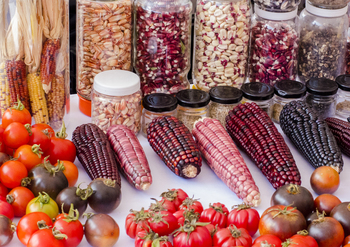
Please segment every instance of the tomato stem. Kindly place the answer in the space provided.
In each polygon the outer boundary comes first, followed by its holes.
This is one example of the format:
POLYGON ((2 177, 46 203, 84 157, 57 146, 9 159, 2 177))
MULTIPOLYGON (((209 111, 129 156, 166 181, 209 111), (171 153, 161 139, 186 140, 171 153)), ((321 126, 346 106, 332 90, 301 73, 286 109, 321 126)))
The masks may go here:
POLYGON ((64 212, 63 207, 64 207, 64 203, 62 203, 61 208, 62 212, 65 216, 65 217, 64 221, 69 222, 67 223, 74 221, 78 221, 79 219, 79 212, 76 208, 75 210, 74 207, 73 203, 71 203, 70 209, 68 214, 65 213, 64 212))
POLYGON ((15 200, 15 198, 11 195, 7 194, 9 195, 6 195, 6 201, 10 204, 12 204, 15 200))
POLYGON ((104 179, 103 182, 106 186, 111 187, 115 187, 116 183, 116 181, 111 179, 104 179))
POLYGON ((29 124, 25 124, 24 126, 28 132, 30 137, 32 134, 31 125, 29 124))
POLYGON ((39 221, 37 223, 37 227, 38 225, 39 230, 44 229, 49 229, 49 227, 44 220, 39 221))
POLYGON ((163 192, 160 196, 170 201, 172 201, 176 199, 177 197, 177 190, 170 190, 170 188, 167 192, 163 192))
POLYGON ((80 196, 80 199, 84 201, 88 199, 93 193, 93 189, 89 186, 85 189, 81 189, 80 186, 82 184, 79 184, 76 191, 76 194, 79 198, 80 196))
POLYGON ((308 236, 309 235, 308 231, 304 229, 305 230, 299 231, 298 230, 297 234, 303 236, 308 236))
POLYGON ((53 227, 52 230, 52 232, 55 238, 59 240, 66 239, 68 238, 68 236, 64 234, 63 234, 55 227, 53 227))
POLYGON ((299 186, 294 184, 290 184, 287 189, 287 191, 291 194, 296 195, 294 194, 298 194, 300 193, 299 186))
POLYGON ((67 139, 65 138, 69 135, 66 133, 66 129, 64 121, 62 121, 62 126, 60 131, 55 134, 56 137, 62 139, 67 139))
POLYGON ((22 179, 21 181, 21 185, 22 187, 26 187, 31 184, 32 179, 28 177, 26 177, 22 179))
POLYGON ((242 204, 232 206, 232 209, 237 209, 237 211, 249 209, 252 207, 247 204, 244 203, 242 204))
POLYGON ((38 156, 40 159, 41 157, 41 156, 43 153, 41 147, 40 149, 40 144, 38 145, 39 144, 34 144, 31 148, 32 152, 38 156))
POLYGON ((40 192, 39 191, 39 196, 37 198, 35 202, 39 202, 40 204, 40 208, 43 208, 44 204, 48 204, 49 203, 51 198, 50 197, 46 192, 43 192, 43 194, 40 192))
POLYGON ((19 97, 17 97, 17 101, 14 106, 9 109, 14 109, 22 111, 23 109, 24 111, 24 107, 25 108, 23 103, 20 101, 19 97))
POLYGON ((240 237, 241 235, 241 231, 237 229, 238 228, 234 225, 232 223, 229 227, 230 232, 232 236, 236 239, 240 237), (233 228, 231 227, 232 225, 233 227, 233 228))

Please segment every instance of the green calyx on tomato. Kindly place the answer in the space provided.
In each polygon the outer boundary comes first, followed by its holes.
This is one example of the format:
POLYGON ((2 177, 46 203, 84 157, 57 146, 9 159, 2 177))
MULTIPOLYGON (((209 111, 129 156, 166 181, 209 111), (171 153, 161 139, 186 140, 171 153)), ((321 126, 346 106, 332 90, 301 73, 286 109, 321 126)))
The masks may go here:
POLYGON ((76 190, 76 196, 78 196, 81 200, 85 201, 93 194, 93 190, 90 185, 85 189, 81 189, 80 186, 82 184, 79 184, 76 190))
POLYGON ((189 239, 191 232, 193 232, 196 228, 198 226, 205 226, 211 223, 203 222, 196 222, 196 220, 192 220, 191 222, 185 221, 184 225, 182 226, 173 233, 175 233, 174 235, 175 237, 182 232, 188 233, 187 234, 187 239, 189 239))
POLYGON ((39 196, 36 198, 35 203, 39 202, 40 204, 40 208, 42 209, 44 205, 45 204, 49 204, 51 199, 49 195, 45 192, 41 193, 42 192, 39 192, 39 196))
POLYGON ((294 184, 290 184, 287 189, 288 193, 292 194, 296 195, 294 194, 298 194, 300 193, 299 186, 294 184))
POLYGON ((19 97, 18 96, 17 101, 12 108, 11 106, 10 109, 14 109, 16 110, 23 111, 25 108, 24 104, 20 101, 19 97))
POLYGON ((308 231, 304 229, 305 230, 299 231, 298 230, 297 235, 306 236, 310 235, 309 234, 308 231))
POLYGON ((25 124, 24 126, 25 128, 28 132, 29 136, 31 136, 33 134, 31 129, 31 125, 29 124, 25 124))
POLYGON ((232 236, 232 237, 237 238, 239 238, 241 235, 241 231, 237 229, 238 228, 234 225, 230 225, 228 228, 232 236))
POLYGON ((157 234, 155 234, 155 238, 156 237, 152 242, 152 247, 160 247, 161 240, 162 241, 167 242, 169 241, 167 236, 157 237, 157 234))
POLYGON ((64 213, 64 202, 61 206, 62 213, 63 213, 65 218, 64 219, 67 223, 75 221, 78 221, 79 219, 79 212, 76 208, 75 210, 74 207, 73 202, 70 206, 70 209, 68 214, 64 213))
POLYGON ((130 212, 135 215, 134 219, 132 220, 136 223, 137 223, 144 220, 148 220, 151 216, 149 212, 145 212, 144 208, 142 207, 140 211, 132 210, 131 208, 130 212))
POLYGON ((209 207, 212 208, 217 212, 227 215, 226 211, 225 213, 222 206, 222 205, 217 206, 213 206, 210 202, 209 207))
POLYGON ((64 121, 62 121, 62 126, 60 131, 55 134, 55 137, 62 139, 67 139, 65 138, 69 135, 66 133, 66 129, 64 121))
POLYGON ((293 244, 298 244, 292 241, 294 240, 287 239, 286 241, 282 243, 282 247, 287 247, 293 244))
POLYGON ((244 203, 242 204, 232 206, 232 209, 236 209, 237 211, 249 209, 252 207, 244 203))
POLYGON ((8 194, 7 196, 6 194, 6 201, 10 204, 12 204, 15 200, 14 196, 8 194))
POLYGON ((53 166, 48 159, 50 157, 48 156, 44 158, 44 163, 43 163, 45 168, 48 172, 50 175, 55 176, 55 174, 59 172, 64 170, 65 168, 63 163, 62 162, 57 165, 58 166, 53 166))
MULTIPOLYGON (((163 222, 165 224, 169 226, 169 223, 163 219, 163 216, 167 216, 169 214, 163 214, 160 212, 155 212, 152 216, 152 220, 149 222, 156 223, 163 222)), ((170 215, 170 212, 169 213, 170 215)))
POLYGON ((294 212, 292 212, 296 210, 296 207, 292 208, 288 210, 289 209, 287 208, 291 206, 286 206, 282 209, 276 208, 270 209, 270 210, 266 212, 269 213, 273 211, 278 211, 278 213, 277 213, 272 217, 275 218, 280 215, 298 215, 298 214, 294 212))
POLYGON ((37 155, 40 159, 41 157, 41 156, 43 153, 41 147, 40 149, 40 145, 36 144, 35 144, 33 145, 32 145, 31 149, 33 153, 37 155))

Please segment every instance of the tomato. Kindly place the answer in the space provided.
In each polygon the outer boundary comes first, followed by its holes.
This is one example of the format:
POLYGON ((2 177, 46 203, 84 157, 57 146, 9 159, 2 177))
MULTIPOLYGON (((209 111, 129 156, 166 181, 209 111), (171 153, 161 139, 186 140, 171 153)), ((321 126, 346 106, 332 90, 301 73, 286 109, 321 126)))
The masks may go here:
POLYGON ((169 235, 176 230, 179 226, 177 220, 173 214, 167 211, 159 211, 161 212, 156 212, 151 214, 151 218, 148 220, 151 229, 160 236, 164 236, 169 235))
MULTIPOLYGON (((200 226, 193 226, 193 230, 188 231, 184 231, 181 229, 176 233, 174 238, 173 241, 173 246, 176 247, 212 247, 212 239, 209 231, 207 228, 200 226)), ((187 229, 189 228, 191 227, 187 227, 187 229)))
POLYGON ((26 207, 29 202, 34 198, 34 195, 28 188, 24 187, 17 187, 13 189, 12 189, 7 196, 7 200, 12 206, 14 210, 14 215, 17 217, 21 217, 25 215, 26 213, 26 207))
POLYGON ((33 125, 32 124, 32 128, 34 128, 40 130, 46 130, 46 131, 50 138, 54 136, 55 134, 54 130, 53 129, 50 125, 42 123, 37 123, 33 125))
POLYGON ((347 244, 342 247, 350 247, 350 244, 347 244))
POLYGON ((29 138, 28 144, 30 145, 34 145, 35 144, 39 145, 43 152, 46 152, 48 149, 50 145, 51 141, 51 137, 54 136, 54 132, 52 128, 48 125, 44 124, 36 124, 31 127, 31 134, 29 138), (43 125, 45 126, 40 126, 43 125))
POLYGON ((13 225, 11 220, 7 217, 3 215, 0 215, 0 246, 4 246, 6 245, 12 240, 14 231, 13 229, 14 225, 13 225))
POLYGON ((216 225, 218 225, 218 227, 223 228, 227 226, 227 217, 229 213, 228 209, 227 208, 224 204, 218 203, 214 203, 212 206, 210 203, 209 207, 202 212, 199 221, 202 222, 209 222, 215 226, 216 225))
POLYGON ((315 206, 318 210, 319 212, 323 212, 323 211, 327 214, 325 215, 330 215, 331 212, 333 208, 341 203, 340 199, 337 197, 331 194, 323 194, 316 197, 316 198, 314 202, 315 206))
POLYGON ((34 212, 43 212, 50 216, 51 219, 55 218, 58 215, 59 211, 58 207, 55 201, 51 199, 47 193, 43 192, 43 194, 39 192, 39 196, 32 199, 28 204, 26 210, 26 214, 34 212))
POLYGON ((260 217, 258 211, 245 204, 240 204, 242 205, 239 205, 228 214, 227 224, 230 225, 232 224, 239 228, 244 228, 249 232, 250 236, 254 236, 254 235, 258 229, 260 217))
POLYGON ((12 205, 7 202, 3 200, 0 200, 0 215, 5 215, 7 217, 11 220, 15 219, 14 218, 14 211, 12 205))
POLYGON ((286 240, 286 241, 282 243, 283 247, 309 247, 309 245, 301 241, 297 241, 289 239, 286 240))
POLYGON ((33 233, 27 245, 27 247, 40 247, 44 246, 57 247, 65 247, 64 242, 61 240, 56 238, 54 234, 52 229, 41 229, 33 233))
POLYGON ((301 244, 305 243, 307 247, 318 247, 317 241, 312 237, 308 235, 308 232, 306 230, 298 232, 295 236, 294 234, 289 240, 297 244, 301 244))
POLYGON ((254 242, 253 243, 252 247, 262 247, 261 245, 262 243, 266 244, 270 244, 272 246, 277 247, 281 247, 282 245, 282 241, 276 236, 272 234, 265 234, 256 238, 254 242))
POLYGON ((8 125, 3 134, 3 140, 6 146, 13 149, 16 149, 21 146, 28 143, 29 139, 29 135, 28 131, 24 125, 20 123, 16 122, 14 122, 9 125, 8 125))
POLYGON ((167 236, 163 236, 159 238, 157 238, 152 242, 153 246, 162 247, 173 247, 172 243, 169 241, 167 236))
POLYGON ((348 235, 348 236, 344 238, 343 245, 345 245, 350 244, 350 235, 348 235))
POLYGON ((344 202, 339 204, 333 208, 330 214, 330 217, 332 217, 336 219, 342 226, 343 227, 345 236, 350 235, 350 203, 348 202, 344 202))
POLYGON ((188 196, 186 192, 185 192, 181 189, 174 189, 173 187, 173 189, 166 191, 168 192, 163 192, 161 195, 161 197, 170 201, 174 203, 176 209, 177 209, 178 211, 179 207, 186 198, 188 198, 188 196))
POLYGON ((200 214, 202 213, 203 209, 203 207, 201 203, 197 200, 190 198, 186 198, 179 207, 179 210, 189 209, 188 210, 194 209, 194 211, 200 214))
POLYGON ((9 108, 3 113, 2 118, 2 125, 4 129, 6 129, 8 125, 9 125, 14 122, 18 122, 24 125, 27 124, 31 125, 31 122, 32 118, 30 113, 24 106, 21 101, 18 101, 16 105, 10 108, 9 108))
POLYGON ((64 168, 62 170, 68 181, 69 187, 71 187, 75 185, 78 179, 79 173, 78 169, 76 165, 70 161, 64 160, 60 161, 60 160, 53 166, 59 166, 57 165, 62 164, 64 168))
POLYGON ((5 185, 8 188, 13 188, 17 187, 21 185, 21 180, 26 177, 27 177, 28 173, 26 167, 20 162, 15 160, 11 160, 6 162, 0 167, 0 180, 4 186, 5 185))
POLYGON ((185 209, 186 210, 179 210, 177 211, 173 214, 177 220, 179 224, 180 225, 184 225, 185 221, 186 220, 190 222, 193 220, 198 221, 200 215, 199 214, 199 213, 194 212, 194 209, 189 210, 185 209))
POLYGON ((5 153, 8 155, 13 157, 16 150, 17 149, 13 149, 9 147, 5 146, 5 153))
POLYGON ((3 136, 3 133, 5 129, 1 123, 0 126, 0 136, 1 140, 3 136))
POLYGON ((41 163, 42 151, 40 147, 36 144, 35 144, 32 146, 25 144, 27 145, 23 145, 16 149, 14 156, 15 158, 19 158, 17 160, 23 163, 26 167, 28 171, 28 172, 37 165, 41 163))
POLYGON ((249 234, 247 230, 243 228, 239 228, 239 229, 235 226, 234 225, 230 225, 229 227, 221 229, 216 232, 213 237, 213 245, 219 247, 240 246, 246 247, 250 247, 252 244, 252 238, 249 234))
POLYGON ((3 140, 2 134, 1 132, 0 141, 0 152, 5 153, 6 151, 6 146, 3 140))
POLYGON ((321 166, 314 170, 310 178, 310 183, 312 188, 316 193, 320 195, 323 194, 332 194, 339 188, 340 182, 339 174, 336 170, 331 167, 327 166, 321 166))
POLYGON ((295 208, 281 205, 275 205, 265 210, 260 219, 259 224, 259 229, 260 235, 268 234, 272 234, 277 236, 283 241, 284 241, 294 235, 298 232, 306 228, 306 221, 304 217, 301 212, 296 209, 295 208))
POLYGON ((125 227, 126 233, 129 237, 134 238, 136 237, 137 233, 138 233, 137 228, 142 229, 142 226, 144 229, 148 229, 149 224, 148 221, 149 217, 150 219, 150 215, 147 211, 146 213, 143 207, 141 210, 142 211, 136 211, 132 210, 131 213, 128 214, 125 221, 125 227))
POLYGON ((149 231, 145 229, 143 229, 139 232, 138 232, 135 238, 135 247, 152 247, 153 240, 155 237, 155 233, 152 231, 151 230, 149 231))
POLYGON ((34 212, 26 215, 21 218, 18 223, 17 226, 16 230, 18 239, 26 246, 28 242, 33 233, 39 230, 37 223, 37 222, 41 221, 45 222, 47 226, 52 227, 52 221, 50 217, 45 213, 41 212, 34 212))
POLYGON ((317 242, 319 247, 326 247, 330 246, 335 247, 340 247, 342 244, 344 237, 344 231, 340 223, 335 219, 331 217, 326 217, 320 216, 319 218, 313 221, 312 222, 308 227, 308 231, 310 236, 314 238, 317 242))
POLYGON ((1 182, 0 185, 0 196, 6 197, 6 196, 8 192, 8 190, 6 186, 4 186, 1 182))
POLYGON ((177 211, 174 203, 168 200, 163 198, 161 201, 159 201, 154 198, 151 199, 155 200, 155 203, 152 203, 149 208, 149 211, 157 212, 162 211, 167 211, 173 213, 175 213, 177 211))

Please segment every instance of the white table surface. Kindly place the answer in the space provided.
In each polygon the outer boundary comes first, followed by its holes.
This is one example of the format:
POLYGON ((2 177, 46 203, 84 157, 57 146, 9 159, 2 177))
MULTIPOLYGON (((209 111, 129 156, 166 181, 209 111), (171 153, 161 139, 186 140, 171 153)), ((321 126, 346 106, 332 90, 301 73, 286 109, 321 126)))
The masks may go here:
MULTIPOLYGON (((195 179, 186 179, 176 176, 160 159, 150 146, 146 138, 140 133, 138 137, 143 147, 149 162, 153 179, 153 183, 147 191, 139 191, 134 188, 122 177, 122 198, 121 203, 117 209, 110 214, 116 221, 120 228, 120 238, 115 246, 126 247, 130 247, 134 246, 134 240, 126 235, 124 226, 126 217, 130 209, 139 210, 143 207, 147 208, 152 202, 151 198, 155 198, 160 199, 160 194, 168 189, 175 188, 181 188, 190 196, 200 200, 204 208, 208 208, 209 203, 221 202, 225 204, 229 210, 234 205, 243 203, 215 174, 203 161, 201 173, 195 179)), ((270 199, 275 190, 258 168, 254 164, 245 153, 241 153, 261 193, 261 204, 257 209, 261 215, 270 205, 270 199)), ((309 179, 314 169, 301 155, 286 136, 282 134, 287 144, 290 148, 300 172, 303 186, 310 190, 315 198, 317 195, 312 191, 309 179)), ((67 131, 69 140, 75 128, 81 124, 90 122, 90 118, 81 113, 78 108, 78 99, 77 95, 71 95, 71 109, 67 131)), ((343 154, 344 166, 343 172, 339 175, 341 180, 339 189, 334 194, 342 201, 350 201, 350 195, 346 192, 350 187, 350 181, 349 177, 350 173, 350 158, 343 154)), ((77 158, 74 163, 78 166, 79 172, 79 178, 77 184, 83 182, 87 183, 91 182, 77 158)), ((15 234, 13 239, 8 246, 14 247, 23 246, 15 234)), ((90 246, 84 238, 80 246, 90 246)), ((92 208, 88 208, 86 212, 93 212, 92 208)), ((17 223, 20 218, 15 218, 14 222, 17 223)), ((281 134, 282 132, 278 124, 277 126, 281 134)), ((85 222, 85 217, 80 221, 85 222)))

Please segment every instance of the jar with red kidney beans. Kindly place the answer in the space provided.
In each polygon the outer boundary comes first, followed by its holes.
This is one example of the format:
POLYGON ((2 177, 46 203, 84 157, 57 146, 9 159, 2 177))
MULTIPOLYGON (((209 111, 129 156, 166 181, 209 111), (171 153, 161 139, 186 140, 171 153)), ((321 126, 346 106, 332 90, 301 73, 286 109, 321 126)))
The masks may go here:
POLYGON ((195 38, 193 68, 193 76, 196 87, 202 90, 207 91, 216 86, 227 86, 240 87, 244 82, 246 78, 249 38, 250 16, 250 0, 197 0, 195 28, 195 38))
POLYGON ((174 94, 181 90, 189 88, 189 82, 187 76, 190 66, 191 33, 192 13, 192 2, 189 0, 157 0, 153 1, 145 0, 134 0, 134 7, 135 32, 134 39, 134 67, 141 80, 141 86, 144 96, 153 93, 167 93, 174 94))
POLYGON ((250 60, 249 73, 250 81, 257 81, 268 84, 273 85, 278 81, 287 80, 295 80, 297 73, 297 59, 299 44, 298 18, 296 9, 291 12, 276 13, 263 10, 259 8, 255 4, 255 13, 252 19, 250 60))

